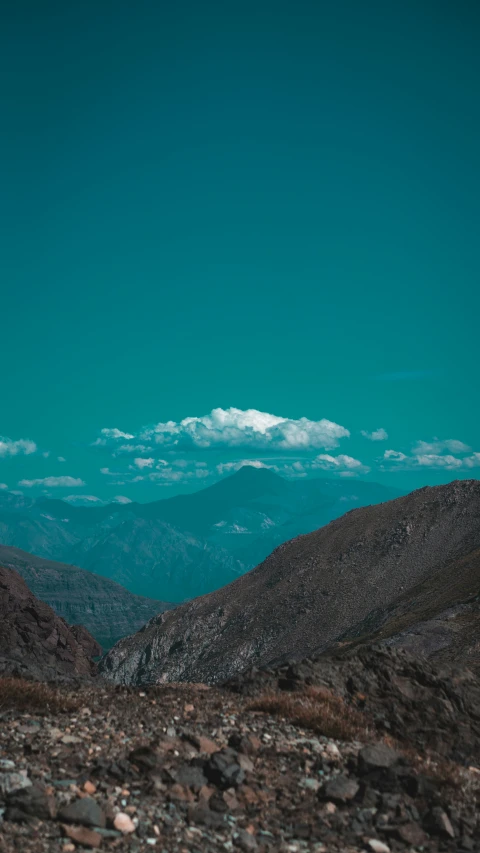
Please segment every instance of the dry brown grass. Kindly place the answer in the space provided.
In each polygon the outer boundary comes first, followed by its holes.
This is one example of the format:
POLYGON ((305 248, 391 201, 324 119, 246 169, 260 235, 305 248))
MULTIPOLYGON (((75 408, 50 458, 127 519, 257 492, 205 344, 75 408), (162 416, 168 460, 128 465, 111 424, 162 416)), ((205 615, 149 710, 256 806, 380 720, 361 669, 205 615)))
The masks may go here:
POLYGON ((60 690, 41 683, 8 677, 0 679, 0 710, 8 710, 12 709, 20 711, 43 713, 68 712, 75 710, 79 707, 79 702, 73 695, 61 692, 60 690))
POLYGON ((247 710, 258 711, 281 717, 294 724, 309 729, 324 736, 346 741, 358 739, 364 741, 369 740, 373 729, 366 715, 356 709, 345 704, 344 700, 325 688, 317 687, 309 687, 300 693, 273 693, 265 694, 257 698, 247 706, 247 710))

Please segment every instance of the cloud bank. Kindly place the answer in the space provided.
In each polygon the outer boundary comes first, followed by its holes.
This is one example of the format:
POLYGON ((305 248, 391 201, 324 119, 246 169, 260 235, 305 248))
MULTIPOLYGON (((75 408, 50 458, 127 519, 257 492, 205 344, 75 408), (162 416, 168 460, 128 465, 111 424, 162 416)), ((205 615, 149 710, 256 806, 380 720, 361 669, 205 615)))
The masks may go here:
POLYGON ((108 447, 115 453, 132 452, 147 453, 152 444, 158 448, 178 450, 237 448, 248 448, 273 451, 332 449, 338 446, 340 439, 350 437, 350 431, 344 427, 325 418, 315 421, 306 418, 292 419, 271 414, 254 409, 243 410, 235 408, 224 409, 216 408, 206 415, 199 417, 188 417, 179 422, 169 421, 144 428, 135 436, 115 428, 103 428, 93 446, 108 447))
POLYGON ((86 484, 82 479, 69 476, 48 476, 50 477, 31 479, 24 479, 19 481, 18 485, 29 488, 40 486, 51 488, 60 488, 65 487, 69 488, 86 486, 86 484))

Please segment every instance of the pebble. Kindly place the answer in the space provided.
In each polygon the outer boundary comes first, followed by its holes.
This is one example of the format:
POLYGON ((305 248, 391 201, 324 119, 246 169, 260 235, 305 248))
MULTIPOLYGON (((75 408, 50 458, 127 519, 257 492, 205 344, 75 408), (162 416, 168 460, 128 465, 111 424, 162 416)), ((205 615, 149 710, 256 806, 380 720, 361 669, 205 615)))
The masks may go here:
POLYGON ((369 849, 375 853, 390 853, 390 847, 383 842, 377 839, 368 839, 368 845, 369 849))
POLYGON ((129 834, 134 832, 136 827, 131 818, 125 813, 119 812, 114 819, 114 827, 118 830, 124 834, 129 834))

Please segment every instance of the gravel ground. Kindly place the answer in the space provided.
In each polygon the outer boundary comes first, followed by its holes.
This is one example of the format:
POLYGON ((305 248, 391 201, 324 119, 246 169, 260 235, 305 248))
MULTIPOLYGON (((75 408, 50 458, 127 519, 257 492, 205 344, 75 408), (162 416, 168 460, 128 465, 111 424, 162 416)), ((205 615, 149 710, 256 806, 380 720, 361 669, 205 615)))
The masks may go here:
POLYGON ((30 853, 88 850, 173 853, 228 851, 347 853, 401 851, 480 851, 480 833, 476 815, 480 772, 473 767, 438 763, 395 745, 374 729, 358 740, 340 741, 292 724, 285 718, 251 710, 252 698, 220 688, 180 684, 137 690, 99 685, 57 688, 49 707, 44 696, 36 709, 34 699, 24 711, 0 684, 0 852, 30 853))

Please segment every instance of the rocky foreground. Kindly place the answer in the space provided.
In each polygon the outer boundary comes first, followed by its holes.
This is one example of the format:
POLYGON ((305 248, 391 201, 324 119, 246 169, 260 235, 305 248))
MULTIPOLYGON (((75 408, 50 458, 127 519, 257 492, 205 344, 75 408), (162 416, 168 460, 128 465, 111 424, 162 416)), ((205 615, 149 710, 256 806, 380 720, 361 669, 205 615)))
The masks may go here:
POLYGON ((320 659, 263 671, 251 670, 223 687, 167 684, 138 690, 96 683, 54 688, 13 679, 0 679, 0 852, 73 853, 77 850, 128 851, 229 851, 346 853, 402 851, 479 851, 478 797, 480 788, 480 697, 476 680, 468 672, 438 671, 399 652, 364 650, 344 660, 320 659))

